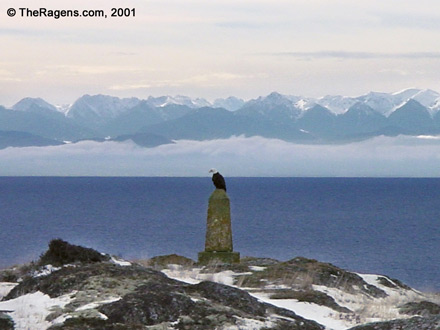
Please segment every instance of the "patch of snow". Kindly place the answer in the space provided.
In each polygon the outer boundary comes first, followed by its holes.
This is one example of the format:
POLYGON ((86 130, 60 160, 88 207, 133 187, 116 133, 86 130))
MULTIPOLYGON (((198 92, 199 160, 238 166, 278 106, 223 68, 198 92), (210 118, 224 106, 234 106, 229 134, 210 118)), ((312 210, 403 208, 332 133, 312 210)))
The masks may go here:
POLYGON ((397 283, 393 282, 393 280, 385 276, 380 275, 364 274, 356 274, 359 276, 366 282, 371 285, 375 286, 382 290, 391 297, 395 296, 400 297, 407 297, 408 300, 420 298, 426 296, 423 293, 413 289, 408 290, 400 287, 397 283), (396 286, 396 288, 391 288, 381 284, 379 282, 381 278, 385 278, 389 282, 396 286))
POLYGON ((38 292, 27 294, 11 300, 0 302, 0 310, 11 310, 14 311, 8 314, 14 321, 16 329, 22 329, 43 330, 48 328, 55 323, 46 321, 46 317, 51 313, 54 307, 58 307, 62 308, 72 301, 72 297, 75 293, 68 294, 55 298, 51 298, 47 295, 39 291, 38 292))
POLYGON ((270 299, 267 293, 250 293, 251 295, 260 300, 278 307, 290 310, 302 317, 307 319, 316 321, 330 330, 343 330, 351 327, 355 324, 350 320, 340 319, 339 313, 328 307, 327 307, 305 302, 300 302, 294 299, 270 299))
POLYGON ((427 89, 421 90, 413 96, 411 98, 417 101, 424 106, 429 108, 433 106, 440 98, 440 94, 432 90, 427 89))
POLYGON ((395 98, 397 101, 401 102, 409 100, 409 99, 414 97, 416 95, 421 92, 421 90, 416 88, 410 87, 412 88, 408 88, 392 93, 391 92, 391 96, 395 98))
MULTIPOLYGON (((264 286, 265 289, 277 290, 282 289, 291 289, 291 286, 290 286, 283 284, 269 284, 264 286)), ((263 279, 262 281, 264 282, 268 280, 263 279)))
POLYGON ((294 106, 303 111, 307 110, 312 107, 312 106, 316 104, 316 101, 312 99, 301 99, 294 104, 294 106))
POLYGON ((233 286, 234 280, 234 276, 236 276, 241 275, 233 272, 234 271, 226 270, 228 271, 223 271, 218 273, 208 274, 200 274, 203 275, 208 275, 206 276, 201 276, 206 278, 204 280, 212 281, 218 283, 233 286))
POLYGON ((180 265, 173 265, 169 264, 167 268, 161 271, 170 278, 178 280, 186 283, 193 284, 197 284, 203 281, 210 281, 231 286, 234 286, 234 279, 236 276, 247 275, 251 275, 251 272, 241 273, 236 273, 229 270, 216 273, 201 273, 202 268, 196 268, 186 269, 180 265))
POLYGON ((72 318, 73 316, 69 314, 62 314, 51 322, 53 324, 62 324, 68 319, 72 318))
POLYGON ((167 266, 170 268, 163 269, 162 272, 163 273, 170 278, 184 282, 190 284, 197 284, 204 280, 199 278, 201 268, 197 268, 185 269, 180 265, 171 265, 171 264, 167 266))
POLYGON ((176 96, 167 96, 153 97, 151 96, 147 99, 148 103, 155 107, 163 108, 169 105, 182 105, 187 106, 191 108, 197 108, 213 106, 210 102, 202 98, 191 98, 187 96, 178 95, 176 96))
POLYGON ((18 285, 18 283, 4 282, 0 282, 0 300, 10 292, 14 287, 18 285))
POLYGON ((116 257, 112 256, 111 258, 111 262, 118 265, 123 266, 130 266, 133 265, 129 262, 122 259, 117 259, 116 257))
POLYGON ((103 320, 107 320, 108 318, 105 314, 98 312, 98 316, 103 320))
POLYGON ((70 264, 63 265, 62 267, 55 267, 50 264, 49 265, 45 265, 38 270, 33 272, 32 276, 36 278, 36 277, 40 277, 49 275, 54 272, 66 267, 76 267, 76 265, 70 264))
POLYGON ((403 318, 408 317, 399 313, 398 306, 411 301, 419 300, 423 297, 423 294, 414 290, 408 290, 398 287, 394 288, 390 288, 380 284, 379 279, 384 276, 368 274, 358 274, 365 282, 378 288, 384 291, 388 296, 384 298, 374 298, 365 294, 351 294, 341 290, 324 286, 313 285, 313 289, 324 293, 333 298, 338 305, 345 307, 351 310, 358 320, 363 323, 390 320, 398 318, 403 318))
MULTIPOLYGON (((410 301, 429 300, 426 295, 412 289, 408 290, 399 287, 389 288, 379 283, 381 275, 358 274, 366 283, 374 286, 386 292, 388 296, 384 298, 375 298, 365 293, 353 294, 337 288, 316 285, 312 286, 314 290, 322 292, 333 298, 338 305, 350 309, 351 313, 338 312, 328 307, 306 302, 300 302, 295 299, 270 299, 270 294, 266 292, 258 292, 251 288, 239 287, 258 299, 276 306, 290 310, 307 319, 313 320, 323 325, 329 330, 338 330, 347 329, 363 323, 388 320, 407 317, 399 313, 398 306, 410 301)), ((193 284, 206 280, 233 286, 234 277, 248 273, 236 273, 230 270, 216 273, 202 273, 203 268, 195 268, 189 269, 179 265, 170 265, 163 271, 168 277, 193 284)), ((262 323, 254 324, 254 320, 250 320, 248 327, 239 325, 232 326, 227 329, 259 329, 263 327, 262 323)), ((284 285, 275 285, 267 284, 264 289, 288 289, 292 287, 284 285)), ((261 271, 266 267, 251 266, 252 271, 261 271)), ((394 282, 384 277, 392 283, 394 282)))
POLYGON ((79 307, 74 311, 81 311, 89 309, 95 309, 101 306, 102 305, 111 303, 121 300, 119 299, 123 299, 120 297, 114 297, 107 299, 93 302, 79 307))
POLYGON ((66 114, 72 106, 72 104, 64 104, 62 105, 55 105, 56 110, 64 114, 66 114))
POLYGON ((319 291, 324 293, 333 298, 338 305, 345 307, 353 311, 360 309, 364 306, 370 303, 373 299, 369 296, 361 294, 351 294, 336 288, 334 288, 318 285, 313 285, 313 290, 319 291))
POLYGON ((242 318, 237 316, 233 316, 237 319, 237 324, 223 327, 222 329, 227 330, 242 330, 247 329, 258 330, 264 328, 274 327, 275 326, 274 322, 270 319, 265 321, 263 321, 252 319, 242 318))
POLYGON ((63 267, 55 267, 50 264, 44 266, 39 270, 34 272, 32 276, 35 278, 49 275, 51 273, 61 269, 63 267))
POLYGON ((341 114, 345 112, 352 106, 357 102, 357 100, 353 98, 344 96, 337 95, 335 96, 331 95, 327 95, 317 100, 316 103, 328 109, 332 112, 336 114, 341 114))
POLYGON ((267 269, 267 267, 257 266, 249 266, 249 270, 250 269, 253 271, 265 271, 263 270, 267 269))

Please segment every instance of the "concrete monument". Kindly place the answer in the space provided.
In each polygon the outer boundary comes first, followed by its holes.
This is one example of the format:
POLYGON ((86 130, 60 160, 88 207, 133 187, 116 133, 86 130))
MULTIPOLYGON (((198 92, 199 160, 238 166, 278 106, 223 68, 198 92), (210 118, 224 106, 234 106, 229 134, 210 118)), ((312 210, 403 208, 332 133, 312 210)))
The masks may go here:
POLYGON ((232 230, 231 226, 230 203, 229 197, 224 189, 215 189, 209 198, 205 244, 205 251, 198 254, 199 264, 207 264, 212 262, 233 263, 239 262, 240 258, 240 254, 237 252, 233 252, 232 230))

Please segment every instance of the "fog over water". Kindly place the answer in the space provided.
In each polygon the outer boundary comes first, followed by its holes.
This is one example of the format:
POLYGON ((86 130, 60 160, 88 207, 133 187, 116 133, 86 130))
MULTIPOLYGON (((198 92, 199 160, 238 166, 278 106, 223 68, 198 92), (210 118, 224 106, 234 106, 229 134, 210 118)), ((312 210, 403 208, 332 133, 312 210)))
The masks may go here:
POLYGON ((0 151, 0 175, 5 176, 137 176, 208 176, 209 168, 215 167, 228 176, 285 176, 388 177, 440 177, 440 141, 439 137, 418 136, 377 137, 369 140, 340 145, 308 145, 291 143, 279 140, 259 137, 246 137, 240 136, 222 140, 199 141, 180 140, 175 143, 152 148, 142 148, 131 142, 119 143, 111 142, 101 143, 89 141, 52 147, 7 148, 0 151))

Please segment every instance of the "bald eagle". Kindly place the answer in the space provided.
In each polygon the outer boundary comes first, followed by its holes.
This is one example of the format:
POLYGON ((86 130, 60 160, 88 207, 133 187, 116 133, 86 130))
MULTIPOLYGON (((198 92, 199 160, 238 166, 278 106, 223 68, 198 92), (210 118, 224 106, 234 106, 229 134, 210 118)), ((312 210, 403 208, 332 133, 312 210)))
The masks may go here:
POLYGON ((212 181, 216 189, 223 189, 226 193, 226 186, 224 177, 215 169, 213 168, 211 169, 210 169, 209 173, 213 173, 212 177, 212 181))

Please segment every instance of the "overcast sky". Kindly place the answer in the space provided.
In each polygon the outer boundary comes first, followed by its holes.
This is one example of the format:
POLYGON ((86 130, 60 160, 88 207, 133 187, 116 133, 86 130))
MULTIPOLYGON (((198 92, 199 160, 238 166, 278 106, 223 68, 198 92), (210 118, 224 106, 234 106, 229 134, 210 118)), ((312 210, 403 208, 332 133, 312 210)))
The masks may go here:
POLYGON ((440 3, 436 0, 259 0, 118 0, 55 0, 1 0, 0 8, 0 104, 10 106, 25 96, 42 97, 51 103, 60 104, 71 103, 84 94, 105 94, 123 97, 128 96, 142 97, 180 94, 196 97, 204 97, 210 100, 231 95, 249 99, 275 91, 286 94, 318 97, 330 94, 356 96, 372 91, 393 92, 410 87, 427 88, 440 91, 440 3), (34 9, 103 9, 109 17, 112 7, 135 8, 135 17, 113 18, 63 18, 21 17, 19 7, 34 9), (16 8, 17 14, 14 18, 7 15, 8 8, 16 8))

